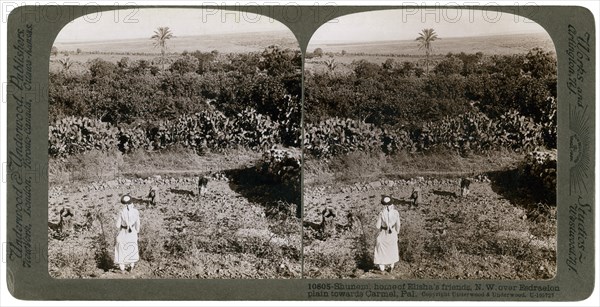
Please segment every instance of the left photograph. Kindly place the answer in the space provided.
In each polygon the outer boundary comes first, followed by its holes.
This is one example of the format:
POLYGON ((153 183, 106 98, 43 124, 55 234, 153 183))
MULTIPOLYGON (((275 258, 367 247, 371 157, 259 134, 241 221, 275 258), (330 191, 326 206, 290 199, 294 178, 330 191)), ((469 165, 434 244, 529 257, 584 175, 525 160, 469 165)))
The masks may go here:
POLYGON ((91 278, 100 279, 271 279, 301 277, 302 236, 300 123, 301 119, 301 52, 294 35, 286 26, 268 17, 245 12, 195 8, 178 9, 150 8, 145 9, 104 11, 76 19, 61 29, 49 53, 48 154, 48 269, 51 277, 65 279, 91 278))

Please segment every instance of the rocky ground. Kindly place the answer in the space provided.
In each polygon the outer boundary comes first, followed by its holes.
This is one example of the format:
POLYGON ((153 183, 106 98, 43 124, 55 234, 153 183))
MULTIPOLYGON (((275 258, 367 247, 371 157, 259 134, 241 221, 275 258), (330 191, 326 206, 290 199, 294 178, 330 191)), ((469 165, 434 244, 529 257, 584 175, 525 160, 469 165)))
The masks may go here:
POLYGON ((321 214, 324 208, 331 208, 336 216, 326 220, 337 225, 324 234, 311 227, 305 227, 304 238, 305 276, 315 278, 387 278, 410 279, 428 278, 457 279, 541 279, 552 278, 556 271, 556 231, 555 208, 533 203, 526 205, 528 199, 515 199, 509 196, 498 183, 483 176, 474 177, 469 196, 461 197, 458 178, 427 178, 417 177, 406 180, 382 180, 331 186, 321 185, 305 187, 305 222, 317 224, 323 220, 321 214), (392 196, 401 217, 402 224, 399 236, 400 260, 393 271, 382 274, 373 266, 372 258, 377 231, 375 225, 377 213, 381 210, 380 199, 383 194, 392 196), (422 188, 423 202, 416 208, 410 205, 409 196, 414 186, 422 188), (344 227, 351 224, 353 228, 344 227))
POLYGON ((145 178, 124 178, 87 184, 54 186, 49 190, 49 269, 51 276, 59 278, 300 278, 301 270, 300 255, 301 251, 300 220, 294 217, 295 206, 269 197, 269 186, 249 185, 238 177, 237 173, 224 171, 213 174, 209 183, 207 195, 198 196, 197 180, 190 171, 185 174, 164 176, 156 175, 145 178), (121 207, 119 200, 126 193, 132 196, 141 216, 141 230, 139 240, 141 260, 133 271, 122 274, 112 262, 114 243, 117 231, 114 226, 114 220, 121 207), (73 208, 72 230, 61 231, 57 228, 60 210, 66 207, 73 208), (147 195, 152 185, 158 189, 158 204, 151 204, 147 195))
POLYGON ((51 276, 58 278, 299 278, 303 276, 308 278, 481 279, 550 279, 556 274, 556 224, 555 207, 536 203, 526 198, 516 198, 499 182, 486 176, 474 177, 468 197, 459 196, 458 178, 434 177, 331 184, 309 184, 304 187, 304 228, 294 215, 295 205, 273 198, 273 187, 259 182, 248 182, 255 174, 247 169, 215 172, 210 180, 208 192, 203 198, 198 195, 195 173, 189 171, 181 174, 155 175, 143 178, 125 178, 74 185, 54 185, 49 192, 49 269, 51 276), (141 214, 142 226, 139 242, 141 259, 134 271, 121 273, 112 262, 115 236, 114 218, 121 207, 119 200, 124 193, 130 194, 141 214), (399 236, 400 260, 392 272, 381 273, 373 266, 372 257, 376 235, 375 218, 381 207, 379 201, 382 194, 391 195, 401 217, 402 224, 399 236), (66 207, 73 208, 72 230, 58 231, 59 211, 66 207), (410 207, 409 195, 415 185, 421 188, 424 200, 416 207, 410 207), (146 197, 151 187, 158 189, 158 202, 153 206, 146 197), (331 214, 327 219, 329 227, 321 228, 323 209, 330 209, 331 214))

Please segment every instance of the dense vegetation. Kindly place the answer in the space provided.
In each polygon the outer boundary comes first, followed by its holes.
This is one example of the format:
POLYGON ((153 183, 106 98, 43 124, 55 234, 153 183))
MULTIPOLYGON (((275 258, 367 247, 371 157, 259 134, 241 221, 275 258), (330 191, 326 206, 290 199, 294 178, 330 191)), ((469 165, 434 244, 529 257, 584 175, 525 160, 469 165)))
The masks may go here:
MULTIPOLYGON (((50 74, 50 94, 49 117, 52 126, 50 147, 62 147, 67 140, 63 137, 73 133, 77 135, 95 133, 78 124, 82 121, 107 123, 106 128, 118 127, 119 131, 142 128, 148 143, 163 136, 157 133, 178 122, 190 123, 189 115, 199 113, 211 117, 210 121, 219 121, 215 125, 232 125, 226 121, 245 117, 240 114, 251 115, 245 123, 237 122, 237 129, 262 129, 254 126, 256 121, 266 121, 268 126, 278 126, 277 135, 285 145, 298 146, 300 117, 300 58, 299 52, 272 46, 259 53, 220 55, 216 52, 208 53, 196 52, 183 54, 172 60, 166 71, 146 60, 130 61, 126 56, 115 64, 98 58, 83 64, 84 70, 77 71, 64 65, 62 70, 50 74), (52 133, 60 139, 58 145, 52 143, 52 133), (73 123, 80 126, 80 132, 66 131, 74 128, 73 123), (220 111, 223 115, 211 115, 215 110, 220 111), (57 129, 62 132, 56 134, 57 129)), ((59 155, 60 151, 51 149, 50 155, 59 155)), ((116 143, 123 143, 120 137, 128 132, 122 132, 116 143)), ((112 132, 97 131, 104 136, 112 132)), ((217 129, 203 125, 203 129, 217 129)), ((232 131, 223 130, 216 133, 227 133, 232 131)), ((263 129, 249 133, 262 133, 263 129)), ((246 135, 245 130, 238 133, 246 135)))
MULTIPOLYGON (((398 150, 425 151, 441 146, 461 153, 501 148, 527 150, 540 145, 550 148, 556 148, 556 61, 552 54, 534 48, 528 54, 486 57, 482 54, 449 54, 435 66, 429 76, 411 62, 396 63, 391 59, 380 65, 362 60, 353 63, 353 73, 307 73, 305 109, 306 127, 305 144, 308 153, 318 157, 369 149, 392 153, 398 150)), ((98 59, 88 62, 86 71, 77 73, 67 69, 51 74, 50 101, 50 156, 61 156, 93 148, 102 149, 114 143, 123 152, 137 148, 160 149, 175 143, 196 149, 202 146, 215 149, 225 146, 257 148, 279 143, 299 148, 300 97, 300 57, 297 52, 271 47, 260 53, 222 55, 198 52, 184 54, 173 60, 167 71, 142 60, 133 63, 124 57, 116 64, 98 59), (76 143, 79 149, 71 149, 69 143, 76 143), (91 144, 79 143, 83 140, 94 140, 91 144)))
MULTIPOLYGON (((50 74, 50 113, 49 156, 63 158, 93 150, 131 152, 140 149, 153 151, 167 149, 174 146, 191 149, 200 154, 234 148, 245 148, 261 152, 278 144, 300 148, 300 132, 301 58, 298 52, 272 46, 261 52, 242 54, 228 54, 193 52, 170 57, 168 68, 164 69, 146 60, 130 61, 126 56, 116 63, 95 59, 83 64, 84 70, 74 71, 69 64, 50 74)), ((430 152, 451 151, 461 155, 497 150, 530 151, 538 147, 556 148, 556 60, 553 53, 533 49, 526 54, 486 56, 482 54, 449 54, 435 63, 429 74, 412 62, 397 63, 391 58, 380 65, 363 60, 353 62, 350 73, 337 73, 334 59, 330 59, 327 70, 316 72, 307 71, 305 83, 304 126, 303 145, 308 158, 329 158, 359 151, 391 155, 401 152, 430 152)))
POLYGON ((401 148, 413 151, 427 151, 439 146, 462 153, 501 148, 516 150, 527 150, 537 146, 556 148, 556 60, 553 54, 534 48, 529 53, 506 56, 485 56, 481 53, 473 54, 449 54, 437 63, 430 74, 425 74, 422 68, 411 62, 396 63, 392 58, 380 65, 363 60, 353 62, 351 73, 337 73, 335 69, 322 73, 307 73, 305 83, 305 117, 307 124, 305 144, 313 156, 333 155, 354 150, 379 149, 389 153, 401 148))

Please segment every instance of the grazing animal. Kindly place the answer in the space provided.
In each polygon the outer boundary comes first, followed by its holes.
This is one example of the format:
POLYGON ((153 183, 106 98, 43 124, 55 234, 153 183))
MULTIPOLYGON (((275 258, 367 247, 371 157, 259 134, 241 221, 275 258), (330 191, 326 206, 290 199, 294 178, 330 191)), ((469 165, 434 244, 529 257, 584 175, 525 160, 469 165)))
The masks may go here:
POLYGON ((150 199, 150 203, 155 206, 157 204, 158 200, 158 192, 156 187, 151 187, 149 193, 147 197, 150 199))
POLYGON ((417 187, 414 187, 411 193, 410 198, 412 200, 411 207, 412 208, 413 206, 416 207, 422 202, 422 198, 421 191, 420 187, 416 186, 417 187))
POLYGON ((311 228, 316 231, 317 231, 319 236, 324 239, 332 235, 336 230, 337 226, 334 222, 334 220, 337 216, 333 208, 328 207, 321 211, 321 222, 317 223, 306 221, 303 222, 303 226, 311 228))
POLYGON ((59 214, 60 218, 57 228, 58 232, 72 231, 73 230, 73 226, 72 219, 74 215, 73 210, 68 207, 64 207, 60 210, 59 214))
POLYGON ((321 213, 322 217, 322 225, 321 229, 323 238, 326 238, 330 236, 337 231, 336 230, 336 229, 334 221, 336 219, 337 215, 335 211, 335 210, 330 207, 326 207, 328 208, 323 209, 321 213))
POLYGON ((352 212, 348 212, 346 218, 347 216, 347 223, 345 224, 336 224, 336 231, 341 232, 352 230, 354 227, 355 219, 357 219, 352 212))
POLYGON ((205 175, 201 176, 200 176, 198 180, 198 187, 199 195, 202 196, 206 193, 208 189, 207 188, 209 180, 207 176, 205 175))
POLYGON ((470 191, 469 187, 470 189, 471 180, 467 178, 461 178, 460 182, 461 196, 462 197, 464 197, 468 195, 470 191))
POLYGON ((94 214, 92 212, 88 211, 84 216, 85 217, 85 221, 84 223, 79 225, 80 229, 83 230, 89 230, 92 228, 94 220, 95 220, 94 214))

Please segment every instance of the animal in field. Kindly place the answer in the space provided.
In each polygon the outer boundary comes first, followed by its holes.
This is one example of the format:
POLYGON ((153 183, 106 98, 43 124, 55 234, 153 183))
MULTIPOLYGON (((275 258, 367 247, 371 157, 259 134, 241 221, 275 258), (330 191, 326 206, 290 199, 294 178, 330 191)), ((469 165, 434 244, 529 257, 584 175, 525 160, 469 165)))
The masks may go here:
POLYGON ((147 197, 149 198, 151 204, 155 206, 157 204, 158 200, 158 192, 156 187, 151 187, 149 193, 147 197))
POLYGON ((470 191, 470 187, 471 181, 469 178, 461 178, 460 181, 461 197, 464 197, 468 195, 470 191))
POLYGON ((61 231, 72 231, 73 229, 73 222, 72 220, 74 216, 74 212, 73 208, 65 207, 61 209, 60 214, 60 220, 59 225, 61 225, 61 231))
POLYGON ((80 224, 79 227, 82 230, 89 230, 92 228, 94 220, 96 219, 93 213, 89 211, 87 212, 86 212, 84 216, 85 220, 84 223, 80 224))
POLYGON ((73 229, 73 224, 72 219, 74 215, 74 210, 69 207, 63 207, 59 212, 59 222, 56 224, 49 222, 48 225, 51 229, 59 233, 61 233, 74 230, 73 229))
POLYGON ((198 191, 200 196, 204 196, 207 191, 208 191, 208 187, 209 179, 207 175, 206 174, 201 176, 198 179, 198 191))
POLYGON ((418 207, 418 206, 422 201, 422 192, 420 187, 416 186, 414 187, 413 188, 410 197, 409 197, 411 201, 411 208, 414 207, 418 207))
POLYGON ((334 221, 337 215, 333 208, 327 207, 321 211, 321 222, 317 223, 306 221, 303 222, 303 226, 306 227, 311 228, 316 231, 321 238, 324 239, 332 235, 336 230, 336 225, 334 221))
POLYGON ((358 219, 352 212, 348 212, 346 216, 347 222, 346 224, 336 224, 336 231, 339 232, 349 231, 354 229, 355 223, 358 219))

